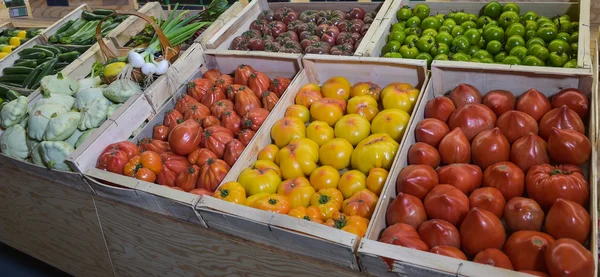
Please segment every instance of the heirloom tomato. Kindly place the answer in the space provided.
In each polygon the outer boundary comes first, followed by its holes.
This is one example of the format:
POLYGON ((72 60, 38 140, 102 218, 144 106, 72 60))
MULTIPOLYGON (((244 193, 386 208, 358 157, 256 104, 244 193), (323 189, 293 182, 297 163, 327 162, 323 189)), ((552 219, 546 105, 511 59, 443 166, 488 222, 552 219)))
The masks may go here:
POLYGON ((467 215, 462 222, 460 226, 461 244, 466 253, 470 255, 475 255, 481 251, 490 248, 494 248, 501 249, 506 239, 506 235, 504 227, 500 219, 490 212, 477 208, 473 208, 467 215))
POLYGON ((444 121, 434 118, 426 118, 418 123, 415 130, 415 137, 417 142, 421 142, 426 143, 434 147, 438 147, 438 146, 441 141, 450 131, 449 127, 444 121))
POLYGON ((512 270, 514 269, 509 257, 500 250, 495 248, 489 248, 480 252, 474 257, 473 262, 479 263, 501 268, 512 270))
POLYGON ((377 195, 367 189, 362 189, 356 192, 342 203, 342 212, 347 215, 354 216, 354 215, 369 219, 371 218, 375 209, 378 199, 377 195))
POLYGON ((535 165, 546 164, 550 163, 550 160, 547 148, 547 143, 541 138, 533 133, 529 133, 529 134, 516 140, 512 145, 511 150, 511 161, 516 165, 524 172, 528 172, 531 167, 535 165))
POLYGON ((169 132, 169 128, 164 125, 155 125, 153 129, 153 137, 151 138, 163 141, 167 141, 168 136, 169 132))
POLYGON ((537 135, 539 131, 537 121, 532 117, 526 113, 520 111, 512 110, 506 112, 500 116, 498 118, 496 125, 511 144, 520 138, 529 134, 537 135))
POLYGON ((327 80, 321 87, 321 91, 322 95, 326 98, 338 99, 346 101, 349 99, 351 89, 351 85, 349 81, 345 78, 340 76, 336 76, 327 80))
POLYGON ((419 93, 419 90, 415 88, 411 85, 406 83, 400 83, 396 82, 390 84, 383 89, 381 93, 381 97, 384 109, 399 109, 409 113, 411 112, 413 108, 419 93))
POLYGON ((509 231, 519 231, 524 230, 541 231, 543 220, 544 222, 544 212, 537 202, 533 199, 521 197, 514 197, 507 202, 504 209, 504 220, 509 231))
POLYGON ((530 168, 525 178, 525 183, 528 196, 537 201, 541 207, 547 210, 560 198, 567 200, 573 201, 586 208, 589 198, 589 185, 582 173, 581 169, 575 165, 563 165, 553 166, 546 163, 541 165, 535 165, 530 168))
POLYGON ((191 190, 196 188, 196 184, 199 177, 200 172, 200 168, 196 165, 192 165, 187 169, 178 174, 176 178, 175 179, 174 184, 175 186, 180 188, 184 191, 191 191, 191 190))
POLYGON ((331 218, 327 219, 325 225, 339 229, 356 235, 362 238, 365 234, 369 223, 369 220, 363 217, 358 216, 346 215, 343 213, 338 212, 334 212, 331 218))
POLYGON ((425 118, 432 118, 437 119, 445 123, 447 122, 449 117, 456 108, 454 104, 451 99, 445 96, 439 96, 428 101, 425 107, 425 118))
MULTIPOLYGON (((441 219, 449 222, 458 227, 467 215, 469 211, 469 200, 467 196, 458 189, 450 185, 443 184, 439 184, 429 191, 423 202, 427 214, 430 219, 441 219)), ((463 240, 461 236, 461 241, 463 240)))
POLYGON ((205 195, 212 196, 213 193, 203 188, 197 188, 190 191, 189 192, 189 193, 196 194, 201 196, 205 195))
POLYGON ((238 114, 236 112, 232 111, 228 111, 224 112, 221 118, 221 123, 220 121, 221 126, 227 129, 233 133, 235 135, 239 134, 241 132, 242 124, 242 120, 238 114))
POLYGON ((222 91, 226 91, 229 86, 233 85, 233 79, 230 75, 224 74, 223 73, 215 82, 215 86, 219 87, 222 91))
POLYGON ((226 144, 223 159, 228 165, 233 166, 234 164, 238 159, 241 155, 245 148, 245 146, 239 140, 235 139, 232 140, 226 144))
POLYGON ((461 106, 451 114, 448 123, 449 128, 452 129, 460 127, 468 141, 471 141, 476 135, 485 130, 494 128, 496 123, 497 117, 491 109, 482 104, 466 104, 461 106))
POLYGON ((505 136, 501 132, 499 128, 495 127, 495 128, 482 131, 472 140, 471 147, 472 163, 477 165, 484 169, 495 163, 509 160, 510 156, 510 148, 511 146, 505 136))
POLYGON ((398 175, 396 181, 396 192, 398 193, 403 192, 414 196, 420 199, 424 198, 432 188, 438 185, 438 175, 434 169, 427 165, 410 165, 403 168, 398 175))
POLYGON ((323 222, 321 214, 319 210, 316 206, 311 206, 307 207, 301 206, 300 207, 292 208, 287 215, 297 218, 321 224, 325 223, 323 222))
POLYGON ((575 240, 566 238, 562 239, 559 239, 550 244, 545 254, 546 265, 551 276, 582 276, 589 277, 594 276, 594 261, 598 257, 594 257, 591 252, 575 240))
POLYGON ((549 135, 552 128, 574 130, 579 132, 585 135, 585 127, 583 122, 578 114, 565 105, 554 109, 545 114, 540 121, 539 126, 539 136, 546 140, 548 140, 549 135))
POLYGON ((322 166, 315 169, 310 175, 310 182, 313 187, 318 191, 325 188, 337 188, 340 177, 338 170, 330 166, 322 166))
POLYGON ((574 111, 583 119, 588 115, 589 109, 589 101, 583 92, 577 89, 573 88, 568 88, 562 90, 558 93, 551 97, 551 103, 553 108, 557 108, 561 107, 565 105, 570 109, 574 111))
POLYGON ((353 146, 355 146, 361 141, 370 135, 370 124, 368 120, 364 117, 360 115, 353 114, 349 114, 341 117, 336 123, 334 128, 336 138, 341 138, 346 140, 353 146))
MULTIPOLYGON (((397 223, 386 228, 383 232, 379 240, 379 241, 384 243, 402 246, 408 248, 424 251, 429 251, 429 249, 425 243, 420 238, 415 228, 409 225, 401 223, 397 223)), ((384 261, 391 267, 393 263, 393 260, 384 258, 384 261)))
POLYGON ((238 66, 234 72, 234 83, 240 85, 244 85, 244 86, 248 85, 248 82, 252 73, 257 72, 251 66, 242 64, 238 66))
POLYGON ((589 139, 584 135, 579 132, 574 130, 560 129, 552 127, 548 140, 548 151, 552 160, 558 163, 580 165, 585 163, 589 160, 591 152, 591 144, 589 139))
POLYGON ((380 195, 383 189, 383 187, 388 176, 388 171, 382 168, 372 168, 367 175, 366 184, 367 189, 374 193, 378 196, 380 195))
POLYGON ((156 175, 162 171, 163 167, 163 163, 159 154, 155 152, 151 151, 146 151, 137 156, 132 157, 127 164, 125 164, 123 171, 124 175, 136 178, 145 181, 150 182, 154 182, 156 179, 156 175))
POLYGON ((334 129, 325 122, 321 121, 312 121, 306 128, 306 137, 314 141, 320 146, 324 145, 328 141, 334 138, 334 129))
POLYGON ((288 78, 280 77, 281 76, 277 76, 272 79, 272 80, 270 85, 268 89, 273 92, 279 97, 281 97, 288 87, 292 81, 288 78))
POLYGON ((315 120, 322 121, 326 122, 330 126, 334 126, 337 121, 343 116, 346 110, 346 103, 344 100, 329 98, 321 98, 316 101, 311 105, 310 110, 311 117, 315 120))
POLYGON ((111 144, 106 147, 103 152, 104 153, 110 150, 116 150, 124 152, 129 158, 134 158, 132 157, 137 156, 140 154, 140 150, 138 146, 134 143, 126 140, 127 141, 123 141, 111 144))
POLYGON ((203 97, 201 100, 201 104, 205 105, 206 107, 210 107, 218 101, 226 99, 226 96, 223 90, 217 86, 213 86, 203 97))
POLYGON ((162 154, 171 150, 169 143, 167 141, 163 141, 154 139, 146 138, 144 138, 138 142, 140 152, 151 151, 158 152, 156 153, 162 154))
POLYGON ((175 186, 175 180, 179 174, 180 174, 184 171, 189 169, 190 164, 185 156, 177 155, 172 152, 165 152, 160 155, 163 165, 161 172, 157 176, 157 183, 161 185, 170 186, 170 187, 175 186))
POLYGON ((218 157, 213 152, 206 148, 198 148, 188 155, 188 160, 191 164, 195 164, 200 167, 202 167, 206 162, 209 158, 217 159, 216 158, 218 157))
POLYGON ((245 190, 240 183, 236 182, 228 182, 223 184, 214 192, 213 197, 214 197, 225 201, 243 205, 246 201, 246 194, 245 190))
POLYGON ((442 245, 460 248, 460 237, 458 229, 453 225, 445 220, 437 219, 433 219, 423 222, 418 228, 418 233, 422 240, 426 243, 429 248, 442 245))
POLYGON ((381 88, 378 85, 371 82, 358 82, 352 86, 350 93, 350 97, 352 98, 358 96, 371 96, 374 100, 379 101, 381 92, 381 88))
POLYGON ((371 123, 371 133, 376 134, 384 133, 390 135, 395 141, 400 142, 405 132, 407 126, 410 119, 410 115, 406 112, 400 109, 385 109, 377 114, 371 123))
POLYGON ((482 185, 483 175, 481 168, 475 165, 471 164, 455 163, 444 166, 438 168, 437 172, 439 179, 439 183, 452 185, 462 191, 465 195, 469 195, 473 191, 478 188, 482 185))
POLYGON ((267 92, 271 82, 270 78, 265 74, 261 72, 256 72, 252 74, 251 74, 248 82, 248 86, 254 93, 257 98, 260 98, 263 93, 267 92))
POLYGON ((304 123, 308 123, 310 120, 310 112, 307 107, 300 105, 295 104, 297 105, 292 105, 287 108, 285 112, 285 117, 294 117, 299 119, 304 123))
POLYGON ((326 188, 320 190, 311 197, 310 205, 315 206, 320 210, 321 215, 324 220, 331 219, 334 213, 340 211, 342 205, 343 199, 342 193, 338 190, 334 188, 326 188))
POLYGON ((282 214, 288 214, 291 208, 289 200, 286 196, 277 194, 269 194, 264 196, 257 199, 253 202, 251 207, 270 212, 282 214))
POLYGON ((258 160, 251 167, 243 169, 237 181, 246 189, 248 197, 259 193, 276 193, 278 185, 281 183, 281 173, 279 167, 273 162, 262 160, 258 160))
POLYGON ((261 100, 263 108, 269 111, 272 111, 279 100, 279 98, 276 94, 276 93, 269 91, 267 91, 261 95, 261 100))
POLYGON ((191 120, 187 120, 173 128, 168 138, 169 144, 173 152, 179 155, 187 155, 191 153, 198 148, 202 138, 202 127, 196 121, 189 119, 191 120))
POLYGON ((547 269, 544 255, 547 249, 554 241, 553 237, 545 233, 534 231, 517 231, 508 238, 504 246, 504 251, 510 259, 515 270, 532 270, 546 272, 547 269))
POLYGON ((491 212, 497 216, 498 218, 502 218, 506 201, 503 196, 501 192, 497 189, 490 187, 485 187, 483 188, 479 188, 473 191, 469 197, 470 204, 470 208, 476 207, 491 212))
POLYGON ((388 205, 386 212, 386 221, 388 225, 393 225, 399 223, 407 224, 415 228, 420 226, 424 222, 427 220, 427 215, 424 207, 421 200, 414 196, 404 193, 400 192, 392 202, 388 205))
POLYGON ((321 93, 321 89, 318 84, 311 83, 311 84, 304 85, 298 92, 295 98, 295 104, 302 105, 308 108, 310 108, 312 104, 323 97, 321 93))
POLYGON ((308 207, 310 203, 310 199, 315 192, 315 189, 311 185, 308 179, 304 177, 296 177, 298 178, 289 179, 284 181, 280 183, 277 189, 277 193, 285 196, 288 198, 291 208, 302 207, 308 207))
MULTIPOLYGON (((270 193, 262 192, 247 197, 245 202, 244 205, 247 206, 252 207, 252 206, 256 201, 257 200, 265 196, 270 195, 270 193)), ((212 196, 212 193, 211 194, 212 196)))
POLYGON ((197 187, 204 188, 210 191, 215 191, 221 182, 225 177, 230 169, 229 165, 224 161, 220 159, 208 159, 206 163, 202 166, 200 176, 197 183, 197 187))
POLYGON ((580 243, 584 244, 588 238, 590 233, 591 221, 590 216, 586 209, 575 202, 559 198, 552 206, 546 217, 545 226, 545 231, 556 239, 565 238, 574 239, 580 243))
POLYGON ((124 167, 129 161, 130 157, 123 151, 118 150, 114 149, 110 149, 107 151, 105 150, 100 156, 97 163, 96 168, 123 175, 124 167))
POLYGON ((196 106, 202 103, 199 102, 199 101, 193 98, 189 95, 188 94, 184 94, 176 103, 175 109, 181 113, 181 114, 185 114, 192 106, 196 106))
POLYGON ((377 101, 371 96, 367 95, 360 96, 354 96, 348 100, 347 113, 350 114, 357 114, 365 117, 368 121, 372 121, 373 119, 379 112, 377 101))
POLYGON ((331 166, 337 170, 341 170, 348 167, 350 163, 351 156, 353 149, 352 145, 346 140, 341 138, 334 138, 324 143, 319 149, 319 161, 321 165, 331 166))
POLYGON ((273 162, 275 161, 276 155, 279 150, 277 146, 273 144, 269 144, 261 150, 259 152, 257 156, 258 161, 259 160, 265 160, 273 162))
POLYGON ((203 128, 207 128, 220 125, 220 121, 217 117, 213 116, 208 116, 202 120, 202 124, 201 124, 203 128))
POLYGON ((209 70, 202 75, 202 78, 207 79, 213 82, 214 82, 223 74, 217 69, 212 69, 210 70, 209 70))
POLYGON ((286 146, 279 150, 276 157, 276 162, 279 164, 283 179, 289 179, 297 177, 304 177, 309 175, 313 170, 317 168, 317 164, 319 160, 319 148, 317 144, 311 140, 306 138, 299 138, 293 140, 286 146))
POLYGON ((238 140, 245 146, 247 146, 249 144, 256 132, 249 129, 242 129, 242 130, 238 135, 238 140))
POLYGON ((540 92, 535 89, 530 89, 518 97, 516 104, 516 110, 526 113, 532 117, 538 122, 546 113, 550 111, 552 107, 550 102, 546 96, 540 92))
POLYGON ((354 150, 351 157, 351 162, 352 168, 356 169, 367 175, 372 168, 381 168, 389 170, 398 150, 399 145, 392 137, 387 134, 373 134, 368 137, 359 143, 354 150))
POLYGON ((344 173, 340 178, 338 182, 338 189, 346 199, 350 197, 358 191, 366 188, 366 175, 358 170, 351 170, 344 173))
POLYGON ((224 154, 226 144, 234 139, 233 134, 230 130, 220 126, 213 126, 205 129, 202 133, 202 139, 201 146, 210 150, 218 156, 216 157, 222 158, 224 154))
POLYGON ((241 119, 242 128, 249 129, 256 131, 259 129, 269 115, 269 111, 265 109, 261 108, 256 108, 249 110, 247 114, 241 119))
POLYGON ((180 112, 175 109, 168 111, 165 115, 163 121, 163 125, 167 126, 169 128, 169 132, 178 124, 183 122, 183 116, 180 112))
POLYGON ((446 164, 459 163, 469 163, 471 158, 471 151, 469 142, 467 138, 460 127, 456 127, 450 132, 441 139, 438 146, 438 151, 440 155, 441 161, 446 164))
POLYGON ((251 110, 257 108, 261 108, 261 101, 254 94, 250 89, 246 89, 244 90, 240 90, 235 94, 234 101, 234 109, 240 116, 244 116, 251 110))
POLYGON ((192 81, 187 84, 187 93, 197 101, 201 101, 204 95, 214 86, 214 82, 208 79, 200 78, 199 78, 192 81))
POLYGON ((430 252, 436 254, 450 257, 467 261, 467 258, 463 252, 457 248, 449 246, 442 245, 440 246, 436 246, 432 248, 431 248, 430 252))
POLYGON ((407 158, 409 164, 414 165, 419 164, 428 165, 433 168, 437 168, 440 164, 441 158, 437 149, 430 145, 422 142, 417 142, 410 147, 407 158))
POLYGON ((278 120, 273 126, 270 133, 272 138, 274 142, 277 147, 281 148, 287 145, 292 139, 302 138, 306 137, 306 131, 303 121, 295 117, 285 117, 278 120))
POLYGON ((483 174, 483 186, 496 188, 501 192, 506 201, 522 195, 524 190, 524 184, 525 176, 522 170, 516 165, 510 162, 498 162, 486 168, 483 174))

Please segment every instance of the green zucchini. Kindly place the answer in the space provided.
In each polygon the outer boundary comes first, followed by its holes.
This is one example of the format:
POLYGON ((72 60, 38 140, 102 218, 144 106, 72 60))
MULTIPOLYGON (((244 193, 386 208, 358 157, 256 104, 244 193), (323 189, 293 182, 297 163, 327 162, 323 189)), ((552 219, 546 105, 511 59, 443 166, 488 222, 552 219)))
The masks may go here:
POLYGON ((23 54, 25 55, 20 55, 20 58, 25 59, 41 59, 46 57, 46 54, 43 52, 33 52, 35 53, 23 54))
POLYGON ((53 52, 43 48, 34 48, 36 47, 32 48, 23 49, 20 53, 25 56, 26 55, 28 55, 36 53, 43 53, 45 57, 53 57, 55 54, 53 52))
POLYGON ((116 10, 106 9, 95 9, 93 12, 93 14, 100 15, 105 15, 103 16, 112 15, 115 11, 116 10))
POLYGON ((69 20, 55 32, 58 34, 61 33, 69 29, 74 22, 74 20, 69 20))
POLYGON ((69 52, 72 51, 76 51, 82 54, 88 50, 91 46, 92 45, 63 45, 63 48, 67 49, 67 51, 63 51, 63 53, 69 52))
POLYGON ((97 20, 101 20, 103 19, 108 15, 104 15, 96 14, 91 12, 85 11, 83 11, 81 15, 83 19, 85 19, 89 21, 97 20))
POLYGON ((70 49, 66 47, 61 45, 53 45, 51 46, 58 48, 61 53, 65 53, 70 51, 72 50, 68 50, 70 49))
POLYGON ((19 93, 11 89, 6 86, 2 85, 0 85, 0 98, 4 99, 7 101, 11 101, 17 99, 20 95, 19 93))
POLYGON ((17 63, 15 63, 14 66, 20 66, 25 67, 34 68, 38 65, 37 64, 36 60, 27 60, 17 63))
POLYGON ((80 54, 79 52, 75 51, 70 51, 72 52, 63 53, 59 55, 58 56, 58 60, 61 61, 71 62, 75 60, 80 54))
POLYGON ((44 68, 44 64, 43 63, 39 65, 27 76, 27 77, 23 83, 23 87, 26 88, 31 88, 33 85, 33 83, 39 75, 44 68))
POLYGON ((50 60, 41 65, 43 68, 39 75, 35 78, 31 87, 33 89, 37 89, 40 85, 41 79, 51 73, 55 66, 58 61, 58 58, 54 58, 50 60))
POLYGON ((57 55, 61 53, 61 52, 58 48, 51 45, 36 45, 32 48, 35 48, 44 49, 50 51, 55 55, 57 55))
POLYGON ((0 82, 3 82, 12 83, 19 86, 22 86, 24 82, 28 75, 29 74, 15 74, 13 75, 6 75, 0 76, 0 82))
POLYGON ((4 68, 2 72, 3 72, 4 75, 27 74, 32 73, 33 69, 29 67, 18 66, 14 66, 12 67, 8 67, 4 68))

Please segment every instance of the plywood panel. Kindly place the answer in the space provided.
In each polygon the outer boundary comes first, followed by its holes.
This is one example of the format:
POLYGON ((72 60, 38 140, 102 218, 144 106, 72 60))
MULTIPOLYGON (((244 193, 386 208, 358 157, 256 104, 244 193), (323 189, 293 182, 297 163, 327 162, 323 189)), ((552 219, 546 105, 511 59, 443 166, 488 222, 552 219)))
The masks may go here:
POLYGON ((286 252, 272 250, 260 245, 232 237, 192 224, 105 199, 96 199, 99 217, 105 234, 109 251, 113 261, 116 276, 283 276, 289 277, 300 276, 363 276, 360 272, 347 270, 315 261, 308 257, 292 255, 286 252))

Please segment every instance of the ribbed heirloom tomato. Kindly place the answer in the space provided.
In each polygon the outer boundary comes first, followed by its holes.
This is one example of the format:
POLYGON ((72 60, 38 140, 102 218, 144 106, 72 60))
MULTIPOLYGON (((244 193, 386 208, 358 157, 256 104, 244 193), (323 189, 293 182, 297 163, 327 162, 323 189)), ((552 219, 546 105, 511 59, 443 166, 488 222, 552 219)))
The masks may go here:
POLYGON ((346 215, 343 213, 338 212, 334 212, 331 218, 326 221, 325 225, 339 229, 356 235, 362 238, 365 234, 369 223, 369 220, 365 218, 358 216, 346 215))
POLYGON ((258 160, 250 167, 243 170, 240 174, 238 181, 246 190, 247 195, 250 196, 261 193, 275 193, 279 184, 281 183, 281 175, 279 167, 273 162, 262 160, 258 160))
POLYGON ((321 165, 331 166, 337 170, 341 170, 348 167, 350 163, 351 155, 353 151, 353 147, 347 140, 340 138, 334 138, 324 143, 319 149, 319 161, 321 165))
POLYGON ((282 214, 288 214, 291 208, 289 201, 286 196, 275 194, 268 194, 257 199, 252 203, 251 207, 270 212, 282 214))
POLYGON ((342 212, 347 215, 353 216, 356 215, 364 218, 371 219, 377 203, 378 199, 377 195, 367 189, 361 189, 353 194, 352 196, 342 202, 342 212))
POLYGON ((299 207, 293 208, 289 211, 288 215, 294 217, 317 223, 323 224, 325 222, 323 222, 321 214, 319 210, 316 206, 312 206, 306 207, 301 206, 299 207))
POLYGON ((236 182, 228 182, 223 184, 214 192, 213 197, 229 202, 240 204, 244 204, 246 200, 246 194, 245 190, 240 183, 236 182))
POLYGON ((311 197, 310 205, 315 206, 320 210, 321 215, 324 220, 331 219, 334 213, 340 211, 342 205, 343 199, 341 192, 334 188, 328 188, 320 190, 311 197))
POLYGON ((127 164, 125 164, 123 171, 124 171, 124 175, 136 178, 145 181, 150 182, 154 182, 156 179, 156 175, 162 171, 163 166, 161 158, 159 154, 151 151, 147 151, 142 153, 138 156, 131 158, 127 164))
POLYGON ((392 137, 387 134, 373 134, 362 141, 356 146, 352 154, 351 161, 352 168, 360 171, 366 174, 373 168, 381 168, 389 170, 398 150, 399 145, 392 137))
POLYGON ((311 185, 308 179, 301 177, 286 180, 279 184, 277 191, 277 193, 283 195, 287 197, 290 203, 291 208, 304 207, 308 207, 310 203, 310 199, 315 192, 315 189, 311 185))
POLYGON ((280 149, 276 157, 276 161, 279 165, 283 179, 288 179, 308 176, 313 170, 317 168, 317 163, 319 160, 319 148, 317 144, 309 139, 305 138, 298 138, 293 140, 286 146, 280 149))

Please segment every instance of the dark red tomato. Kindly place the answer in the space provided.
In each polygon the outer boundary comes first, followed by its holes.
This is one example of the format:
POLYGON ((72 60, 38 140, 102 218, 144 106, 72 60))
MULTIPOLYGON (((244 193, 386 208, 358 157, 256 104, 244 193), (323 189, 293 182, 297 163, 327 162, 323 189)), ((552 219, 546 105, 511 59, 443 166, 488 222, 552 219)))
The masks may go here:
POLYGON ((577 131, 571 130, 562 130, 553 127, 550 132, 548 143, 548 151, 552 160, 558 163, 580 165, 585 163, 589 160, 591 153, 591 144, 588 138, 584 135, 577 131))
POLYGON ((440 155, 441 160, 444 164, 461 163, 469 163, 471 158, 471 148, 468 140, 460 127, 455 128, 445 136, 441 140, 438 147, 438 151, 440 155))
POLYGON ((426 143, 434 147, 438 147, 440 141, 450 132, 448 125, 444 122, 438 119, 432 118, 428 118, 419 122, 416 127, 415 132, 416 141, 426 143))
POLYGON ((458 259, 465 260, 467 260, 467 258, 463 252, 457 248, 449 246, 441 245, 440 246, 436 246, 432 248, 431 248, 430 252, 433 253, 458 259))
POLYGON ((460 127, 464 133, 468 141, 471 141, 476 135, 485 130, 494 128, 496 123, 497 118, 493 111, 483 104, 465 104, 452 113, 448 121, 448 125, 450 129, 460 127))
POLYGON ((459 190, 453 186, 444 184, 441 184, 434 187, 426 196, 424 202, 424 206, 428 216, 431 219, 441 219, 446 221, 458 227, 469 211, 469 200, 467 196, 459 190))
POLYGON ((175 154, 182 155, 187 155, 191 153, 198 148, 202 138, 202 128, 199 123, 191 119, 189 119, 178 125, 174 127, 169 136, 168 141, 171 149, 175 154))
POLYGON ((123 151, 130 158, 140 155, 140 150, 138 146, 134 143, 126 140, 127 141, 123 141, 111 144, 106 147, 103 152, 107 152, 110 150, 116 150, 123 151))
POLYGON ((546 272, 546 266, 544 254, 547 248, 555 240, 549 235, 541 232, 533 231, 517 231, 508 238, 504 246, 504 251, 510 259, 513 265, 515 270, 532 270, 546 272))
POLYGON ((401 170, 396 181, 396 192, 401 194, 401 192, 412 195, 422 200, 432 188, 438 184, 438 175, 432 167, 427 165, 409 165, 401 170))
POLYGON ((547 97, 543 94, 535 89, 530 89, 520 96, 519 97, 516 104, 516 110, 524 112, 528 114, 533 117, 538 122, 545 114, 551 110, 551 104, 547 97))
POLYGON ((153 129, 153 139, 161 140, 163 141, 167 141, 168 136, 169 132, 169 128, 164 125, 155 125, 153 129))
POLYGON ((411 146, 408 152, 408 163, 412 165, 422 164, 423 165, 428 165, 433 168, 437 168, 440 164, 441 160, 440 156, 436 148, 428 144, 420 142, 417 142, 411 146))
POLYGON ((445 220, 437 219, 432 219, 422 223, 418 229, 418 233, 421 239, 427 244, 429 248, 433 248, 434 246, 443 245, 460 248, 460 237, 458 229, 453 225, 445 220))
POLYGON ((465 252, 470 255, 475 255, 481 251, 490 248, 502 249, 506 238, 506 234, 504 228, 500 219, 490 212, 477 208, 473 208, 467 215, 460 226, 461 244, 465 252))
POLYGON ((589 101, 584 93, 577 89, 573 88, 568 88, 562 90, 558 93, 552 97, 551 102, 553 108, 557 108, 561 107, 565 105, 570 109, 575 111, 582 119, 588 115, 589 109, 589 101))
POLYGON ((524 189, 525 175, 521 169, 511 162, 499 162, 486 168, 483 175, 483 186, 495 188, 499 190, 507 201, 515 197, 522 196, 524 189))
POLYGON ((448 119, 454 110, 456 109, 454 104, 451 99, 445 96, 439 96, 428 101, 425 108, 425 118, 434 118, 447 123, 448 119))
POLYGON ((509 258, 505 253, 498 249, 494 248, 490 248, 484 250, 480 252, 474 257, 473 262, 490 265, 496 267, 512 270, 514 269, 512 264, 509 258))
POLYGON ((437 169, 438 179, 439 184, 448 184, 453 186, 457 188, 466 195, 470 194, 473 191, 481 186, 483 178, 483 175, 481 170, 478 166, 470 164, 463 164, 457 163, 441 167, 437 169))
POLYGON ((530 198, 514 197, 507 202, 504 209, 504 220, 509 231, 514 231, 528 230, 535 231, 541 231, 542 224, 544 219, 544 213, 542 209, 536 201, 530 198))
POLYGON ((482 101, 482 95, 480 91, 472 85, 462 83, 457 86, 450 92, 449 97, 457 108, 458 108, 466 104, 480 104, 482 101))
POLYGON ((547 210, 554 204, 557 199, 561 198, 567 200, 573 201, 584 207, 587 206, 589 198, 589 185, 578 166, 572 165, 562 165, 554 166, 547 164, 533 166, 528 172, 526 176, 526 187, 527 193, 530 197, 538 202, 542 208, 547 210))
POLYGON ((115 149, 109 149, 108 151, 104 151, 98 159, 97 163, 96 168, 123 175, 124 171, 124 166, 128 163, 130 159, 126 153, 122 151, 115 149))
POLYGON ((502 132, 511 144, 518 139, 531 133, 537 136, 538 132, 538 126, 537 122, 534 118, 527 114, 523 112, 517 111, 512 110, 504 113, 497 119, 496 125, 502 132))
POLYGON ((563 238, 568 238, 573 239, 582 244, 589 238, 591 221, 590 216, 586 209, 574 202, 562 199, 559 198, 552 206, 547 215, 545 225, 546 232, 554 237, 558 239, 563 238))
POLYGON ((571 277, 573 276, 590 277, 594 276, 594 261, 597 257, 593 257, 592 253, 575 240, 569 239, 558 239, 548 247, 545 254, 545 258, 548 270, 551 276, 562 276, 571 277))
POLYGON ((422 223, 427 220, 427 216, 423 205, 420 199, 414 196, 400 192, 397 196, 390 204, 387 209, 386 214, 386 220, 388 225, 392 225, 398 223, 402 223, 410 225, 416 229, 422 223))
POLYGON ((511 161, 520 168, 523 172, 527 173, 531 167, 535 165, 546 164, 550 163, 549 154, 547 150, 547 143, 541 138, 533 133, 529 133, 529 134, 516 140, 512 145, 511 150, 511 161))
POLYGON ((491 212, 499 218, 502 218, 504 211, 504 207, 506 203, 505 199, 501 192, 497 189, 490 187, 486 187, 482 188, 479 188, 473 191, 469 197, 470 204, 470 208, 474 208, 476 207, 491 212))
POLYGON ((507 111, 514 110, 516 103, 516 98, 512 92, 505 90, 492 90, 487 93, 483 98, 483 104, 489 107, 498 117, 507 111))
MULTIPOLYGON (((382 234, 379 240, 381 242, 390 244, 397 245, 409 248, 424 251, 428 251, 429 249, 425 243, 420 239, 418 234, 415 229, 411 226, 406 224, 399 223, 390 226, 385 229, 382 234)), ((384 260, 387 264, 391 266, 394 261, 390 259, 384 258, 384 260)))
POLYGON ((472 162, 484 169, 493 164, 504 161, 508 161, 510 157, 510 145, 508 141, 497 127, 492 129, 482 131, 474 138, 471 144, 471 148, 472 162))
POLYGON ((545 114, 540 121, 539 126, 539 134, 543 139, 547 140, 553 127, 560 129, 565 129, 574 130, 584 134, 585 130, 585 127, 583 122, 577 113, 566 106, 561 106, 563 107, 556 108, 545 114))

